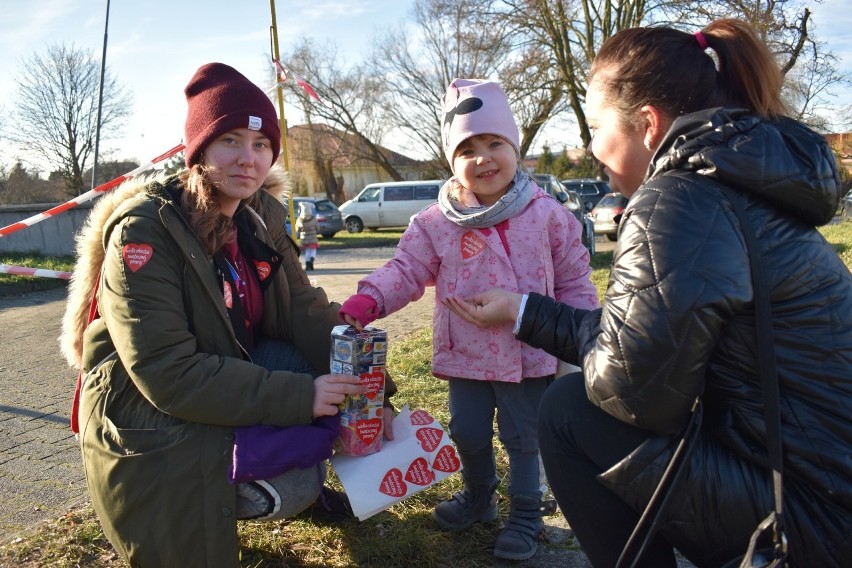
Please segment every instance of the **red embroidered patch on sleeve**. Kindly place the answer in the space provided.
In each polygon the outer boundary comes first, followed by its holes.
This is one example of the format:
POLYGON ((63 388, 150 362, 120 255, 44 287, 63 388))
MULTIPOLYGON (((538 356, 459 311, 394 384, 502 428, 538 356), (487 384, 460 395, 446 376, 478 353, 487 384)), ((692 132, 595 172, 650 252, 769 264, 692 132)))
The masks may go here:
POLYGON ((153 257, 153 249, 149 244, 143 243, 138 244, 134 243, 127 243, 122 249, 122 256, 125 263, 132 272, 136 272, 146 264, 153 257))

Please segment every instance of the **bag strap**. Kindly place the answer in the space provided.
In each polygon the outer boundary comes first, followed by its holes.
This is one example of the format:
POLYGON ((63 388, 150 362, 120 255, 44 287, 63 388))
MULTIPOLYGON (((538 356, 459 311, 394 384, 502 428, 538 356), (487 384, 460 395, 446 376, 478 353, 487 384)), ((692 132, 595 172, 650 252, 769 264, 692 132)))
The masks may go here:
POLYGON ((773 532, 773 539, 777 550, 786 554, 786 538, 783 525, 783 468, 779 388, 777 366, 771 322, 771 306, 769 296, 769 283, 759 250, 754 229, 747 217, 738 195, 732 195, 733 191, 727 190, 732 207, 741 225, 748 252, 753 288, 755 316, 756 324, 758 365, 764 399, 764 416, 766 428, 766 442, 769 465, 772 471, 774 502, 774 509, 767 521, 774 517, 775 528, 773 532))
MULTIPOLYGON (((761 525, 770 524, 774 527, 772 535, 776 550, 786 554, 786 537, 783 530, 782 516, 783 510, 783 468, 780 419, 780 400, 774 342, 771 325, 771 310, 768 281, 761 259, 755 232, 735 191, 722 187, 740 223, 748 254, 752 281, 758 367, 764 399, 764 418, 766 426, 768 459, 773 478, 774 509, 761 525)), ((624 547, 615 568, 634 567, 641 557, 647 545, 653 537, 668 505, 670 497, 683 472, 684 466, 700 429, 701 415, 700 399, 696 399, 689 423, 646 508, 624 547), (637 547, 639 541, 637 553, 633 554, 633 549, 637 547)))
MULTIPOLYGON (((72 431, 75 435, 75 437, 79 435, 79 421, 78 414, 82 385, 82 369, 79 369, 73 396, 70 414, 70 426, 72 431)), ((99 271, 94 284, 86 323, 86 327, 99 317, 99 310, 97 296, 101 281, 101 271, 99 271)))

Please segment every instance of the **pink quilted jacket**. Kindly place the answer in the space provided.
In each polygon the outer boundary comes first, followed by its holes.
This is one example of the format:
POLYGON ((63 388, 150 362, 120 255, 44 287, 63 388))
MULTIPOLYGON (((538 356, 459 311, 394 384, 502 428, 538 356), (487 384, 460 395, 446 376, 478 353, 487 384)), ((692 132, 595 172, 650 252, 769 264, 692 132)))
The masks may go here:
POLYGON ((436 295, 433 326, 433 374, 440 378, 457 377, 470 379, 520 382, 523 378, 549 375, 556 371, 556 358, 514 339, 511 324, 484 330, 452 314, 440 301, 447 296, 466 297, 497 287, 521 293, 536 292, 576 307, 590 309, 599 307, 596 290, 589 279, 591 273, 588 251, 581 243, 581 227, 571 213, 555 200, 537 188, 533 199, 521 214, 490 229, 473 229, 459 226, 446 219, 437 203, 419 213, 404 234, 392 259, 358 283, 358 292, 369 295, 376 300, 382 317, 392 313, 423 296, 426 286, 434 286, 436 295))

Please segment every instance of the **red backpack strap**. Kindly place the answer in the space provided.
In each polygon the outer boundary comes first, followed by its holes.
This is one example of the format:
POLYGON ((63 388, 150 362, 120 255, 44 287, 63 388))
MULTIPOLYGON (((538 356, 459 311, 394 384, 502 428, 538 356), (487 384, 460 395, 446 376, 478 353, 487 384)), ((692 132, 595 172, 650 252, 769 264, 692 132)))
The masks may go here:
MULTIPOLYGON (((72 431, 75 435, 79 434, 79 425, 78 414, 82 383, 82 370, 79 370, 73 397, 70 418, 70 423, 72 431)), ((87 317, 86 326, 99 317, 99 312, 98 308, 97 295, 101 279, 100 271, 95 282, 90 304, 89 312, 87 317)))

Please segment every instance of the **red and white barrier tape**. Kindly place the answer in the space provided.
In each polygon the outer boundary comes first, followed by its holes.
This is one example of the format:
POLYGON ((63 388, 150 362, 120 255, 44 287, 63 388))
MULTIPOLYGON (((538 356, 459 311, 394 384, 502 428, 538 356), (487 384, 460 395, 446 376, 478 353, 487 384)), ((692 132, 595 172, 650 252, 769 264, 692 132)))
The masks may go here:
POLYGON ((71 278, 72 272, 50 270, 44 269, 15 266, 0 264, 0 273, 23 276, 40 277, 54 278, 67 280, 71 278))
MULTIPOLYGON (((41 213, 4 227, 0 228, 0 237, 4 237, 75 207, 96 197, 101 193, 111 190, 125 181, 151 168, 157 163, 173 156, 185 148, 184 144, 179 144, 168 151, 156 157, 128 173, 118 177, 66 202, 41 213)), ((71 278, 71 272, 65 272, 0 264, 0 273, 37 277, 44 277, 66 279, 71 278)), ((325 105, 311 85, 291 70, 287 69, 276 59, 273 63, 280 82, 272 86, 269 91, 276 88, 286 80, 288 72, 293 76, 299 86, 318 102, 325 105)))
POLYGON ((116 187, 125 181, 151 168, 157 163, 169 158, 184 149, 185 145, 179 144, 163 154, 142 165, 128 173, 118 177, 51 209, 0 229, 0 237, 4 237, 70 209, 116 187))

